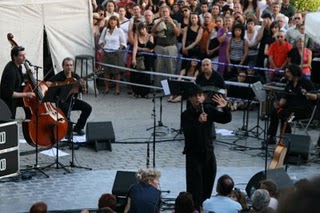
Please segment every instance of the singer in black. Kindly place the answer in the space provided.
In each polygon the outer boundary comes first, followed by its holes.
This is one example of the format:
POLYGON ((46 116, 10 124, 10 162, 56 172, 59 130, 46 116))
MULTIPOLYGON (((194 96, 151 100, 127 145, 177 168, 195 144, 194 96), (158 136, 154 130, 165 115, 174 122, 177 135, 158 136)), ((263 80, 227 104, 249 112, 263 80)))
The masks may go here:
MULTIPOLYGON (((59 103, 59 106, 64 113, 67 118, 70 119, 68 115, 71 109, 71 111, 81 111, 80 117, 79 118, 73 129, 73 131, 79 135, 83 135, 85 134, 84 129, 85 123, 86 125, 87 120, 91 113, 92 109, 91 105, 82 100, 77 99, 77 94, 72 94, 66 101, 59 103), (73 97, 73 101, 71 103, 71 101, 73 97)), ((84 89, 85 87, 85 82, 82 78, 81 80, 79 75, 73 72, 74 67, 74 63, 73 59, 69 58, 65 58, 62 63, 63 69, 62 71, 56 74, 56 75, 49 79, 48 85, 52 85, 53 82, 65 82, 68 78, 73 78, 79 81, 81 86, 80 91, 84 89)))
MULTIPOLYGON (((301 69, 298 65, 294 64, 289 64, 285 70, 285 76, 288 82, 285 88, 284 94, 282 98, 278 101, 274 101, 274 108, 271 112, 270 118, 271 118, 269 127, 268 132, 268 137, 266 143, 271 144, 275 144, 276 142, 275 137, 277 132, 279 120, 281 121, 281 129, 282 131, 285 122, 293 112, 296 119, 310 118, 314 106, 314 102, 310 100, 306 97, 306 93, 315 90, 313 83, 309 80, 302 77, 302 73, 301 69)), ((290 125, 287 125, 287 127, 285 130, 286 133, 291 133, 290 125)))
POLYGON ((215 180, 217 167, 214 152, 212 133, 212 122, 225 123, 230 122, 232 118, 230 110, 227 106, 227 101, 220 95, 214 95, 211 100, 216 103, 218 107, 215 107, 211 104, 203 104, 205 99, 202 88, 197 85, 195 85, 187 91, 189 101, 191 102, 191 106, 181 114, 181 122, 185 140, 185 147, 183 152, 186 156, 186 178, 187 192, 192 194, 194 203, 197 210, 200 212, 200 208, 202 203, 205 199, 210 198, 215 180), (216 109, 221 107, 222 111, 216 109))
POLYGON ((25 63, 26 58, 25 57, 25 53, 24 48, 20 46, 12 47, 11 54, 11 61, 7 63, 3 71, 1 81, 0 97, 8 106, 11 112, 11 119, 15 119, 16 115, 16 108, 23 105, 22 97, 32 98, 36 95, 32 92, 23 92, 23 86, 22 86, 24 78, 22 72, 22 64, 25 63))

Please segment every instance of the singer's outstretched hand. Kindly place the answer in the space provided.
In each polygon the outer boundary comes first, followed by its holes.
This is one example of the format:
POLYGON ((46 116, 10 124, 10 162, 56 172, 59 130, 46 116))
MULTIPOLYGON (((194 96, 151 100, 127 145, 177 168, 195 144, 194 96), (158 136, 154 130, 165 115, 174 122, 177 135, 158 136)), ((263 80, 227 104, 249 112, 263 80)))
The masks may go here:
POLYGON ((215 94, 212 98, 212 100, 218 104, 217 108, 218 107, 221 107, 222 108, 227 106, 227 102, 222 95, 215 94))

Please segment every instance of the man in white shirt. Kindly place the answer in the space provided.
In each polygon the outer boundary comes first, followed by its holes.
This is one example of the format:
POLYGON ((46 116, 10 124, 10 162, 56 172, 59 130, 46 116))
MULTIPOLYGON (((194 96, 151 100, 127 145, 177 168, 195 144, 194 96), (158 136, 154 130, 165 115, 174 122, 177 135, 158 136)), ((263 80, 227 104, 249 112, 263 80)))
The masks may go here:
POLYGON ((208 199, 203 202, 203 212, 206 213, 212 212, 219 213, 237 213, 242 209, 241 204, 237 202, 228 197, 232 191, 234 186, 234 183, 232 178, 228 175, 223 175, 218 179, 216 191, 217 191, 217 195, 212 197, 208 199))

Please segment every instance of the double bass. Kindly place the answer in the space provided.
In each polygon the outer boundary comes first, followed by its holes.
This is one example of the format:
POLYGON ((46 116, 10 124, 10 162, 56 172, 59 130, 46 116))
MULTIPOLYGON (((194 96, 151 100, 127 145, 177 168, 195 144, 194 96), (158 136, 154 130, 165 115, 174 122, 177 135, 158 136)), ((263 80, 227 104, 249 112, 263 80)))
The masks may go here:
MULTIPOLYGON (((25 139, 30 145, 35 146, 49 147, 52 146, 66 136, 68 128, 68 121, 61 109, 57 108, 48 102, 42 102, 45 94, 48 89, 48 87, 45 82, 41 81, 35 79, 31 70, 27 62, 25 60, 24 65, 26 72, 28 81, 25 86, 23 92, 35 92, 35 98, 30 98, 24 97, 23 100, 26 117, 22 124, 23 132, 25 139)), ((7 33, 7 38, 10 43, 13 47, 18 46, 16 42, 13 40, 13 36, 11 33, 7 33)))

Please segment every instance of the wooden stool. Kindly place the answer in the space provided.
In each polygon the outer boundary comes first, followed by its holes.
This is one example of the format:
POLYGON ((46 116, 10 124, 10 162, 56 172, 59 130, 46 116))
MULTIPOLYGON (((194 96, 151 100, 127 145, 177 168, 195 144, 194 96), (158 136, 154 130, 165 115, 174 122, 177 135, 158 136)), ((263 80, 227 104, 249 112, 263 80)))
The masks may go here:
MULTIPOLYGON (((88 76, 88 61, 92 60, 91 61, 92 65, 92 73, 94 73, 94 66, 95 68, 94 60, 94 56, 90 55, 77 55, 75 58, 75 74, 77 71, 77 63, 79 59, 81 65, 80 68, 80 76, 81 78, 87 76, 88 76), (83 68, 83 64, 85 61, 85 71, 83 68)), ((96 86, 96 78, 93 79, 94 87, 95 97, 97 97, 96 86)), ((88 79, 86 79, 86 84, 87 92, 88 94, 88 79)))

